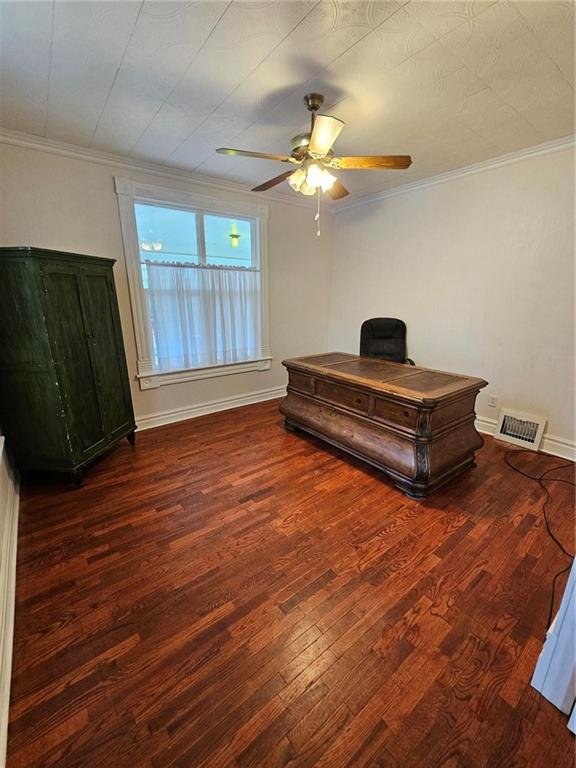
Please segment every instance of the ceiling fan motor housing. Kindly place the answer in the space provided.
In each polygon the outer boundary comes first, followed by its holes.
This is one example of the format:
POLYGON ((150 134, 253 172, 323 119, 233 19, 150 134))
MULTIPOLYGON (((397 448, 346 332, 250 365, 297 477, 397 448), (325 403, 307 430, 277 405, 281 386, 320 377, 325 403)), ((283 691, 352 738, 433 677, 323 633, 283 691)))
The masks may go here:
POLYGON ((307 133, 299 134, 291 138, 292 151, 307 147, 309 143, 311 134, 309 132, 307 133))

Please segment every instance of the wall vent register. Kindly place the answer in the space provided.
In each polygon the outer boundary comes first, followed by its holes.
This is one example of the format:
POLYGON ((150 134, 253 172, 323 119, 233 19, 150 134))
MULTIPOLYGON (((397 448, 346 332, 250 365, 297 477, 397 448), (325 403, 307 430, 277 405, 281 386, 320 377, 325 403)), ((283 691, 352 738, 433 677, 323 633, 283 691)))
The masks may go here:
POLYGON ((500 414, 495 435, 498 438, 522 447, 536 451, 538 450, 540 445, 546 424, 546 419, 537 415, 503 409, 500 414))

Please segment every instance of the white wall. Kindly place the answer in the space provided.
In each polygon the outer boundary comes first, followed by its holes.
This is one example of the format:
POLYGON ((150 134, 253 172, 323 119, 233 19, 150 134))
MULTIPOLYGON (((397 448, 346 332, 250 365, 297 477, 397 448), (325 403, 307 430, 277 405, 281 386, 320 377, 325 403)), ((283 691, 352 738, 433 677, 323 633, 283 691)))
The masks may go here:
MULTIPOLYGON (((271 371, 245 373, 166 386, 155 390, 141 391, 134 377, 136 370, 136 352, 117 202, 113 177, 118 175, 138 181, 206 193, 206 189, 185 181, 174 181, 144 173, 3 143, 0 147, 0 245, 31 245, 114 258, 118 260, 114 269, 136 417, 148 416, 283 386, 286 380, 281 361, 286 357, 326 350, 327 345, 329 228, 330 217, 326 217, 323 238, 317 239, 315 231, 313 201, 309 209, 262 198, 260 202, 269 205, 269 308, 271 349, 274 359, 271 371)), ((256 196, 222 190, 221 199, 256 200, 256 196)), ((274 166, 263 163, 263 179, 274 174, 274 166)))
POLYGON ((574 151, 564 150, 531 157, 345 211, 336 216, 332 264, 329 347, 335 350, 357 352, 361 321, 374 315, 404 318, 408 328, 409 354, 420 365, 483 377, 490 383, 478 398, 478 412, 483 418, 496 419, 498 410, 487 406, 489 392, 498 396, 498 405, 548 416, 548 434, 574 441, 574 151))
MULTIPOLYGON (((357 352, 360 323, 371 315, 403 317, 409 328, 409 353, 421 365, 481 376, 490 382, 477 401, 480 417, 495 420, 498 410, 488 407, 488 393, 498 395, 498 405, 544 414, 549 418, 548 435, 574 442, 574 154, 571 148, 514 162, 399 195, 324 218, 322 238, 315 238, 312 202, 311 210, 270 200, 269 238, 270 314, 271 345, 274 358, 272 370, 179 384, 142 392, 135 380, 131 381, 137 418, 281 387, 285 382, 282 358, 330 349, 357 352)), ((135 344, 113 175, 129 176, 139 181, 167 185, 165 178, 22 147, 0 144, 0 245, 29 244, 117 258, 115 273, 130 374, 136 371, 135 344)), ((221 191, 223 199, 247 199, 242 193, 221 191)), ((196 186, 180 180, 169 184, 189 190, 196 186)))

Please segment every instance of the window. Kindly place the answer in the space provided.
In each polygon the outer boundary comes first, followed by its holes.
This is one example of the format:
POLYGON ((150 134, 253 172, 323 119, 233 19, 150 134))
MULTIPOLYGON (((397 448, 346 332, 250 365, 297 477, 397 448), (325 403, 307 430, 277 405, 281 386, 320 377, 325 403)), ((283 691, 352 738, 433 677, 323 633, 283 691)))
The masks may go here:
POLYGON ((185 380, 270 368, 270 357, 267 341, 265 263, 265 228, 267 209, 263 206, 247 206, 243 204, 224 204, 216 199, 148 186, 117 178, 116 183, 127 262, 138 349, 138 374, 142 389, 185 380))

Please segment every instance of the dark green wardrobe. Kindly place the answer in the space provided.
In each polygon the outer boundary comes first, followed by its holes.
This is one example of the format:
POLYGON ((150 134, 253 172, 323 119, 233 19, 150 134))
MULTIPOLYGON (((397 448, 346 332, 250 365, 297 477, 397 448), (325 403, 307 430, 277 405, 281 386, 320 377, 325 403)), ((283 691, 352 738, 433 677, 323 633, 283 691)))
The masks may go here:
POLYGON ((113 260, 27 247, 0 248, 0 426, 18 468, 71 472, 78 479, 87 464, 124 436, 133 442, 135 425, 113 276, 113 260))

